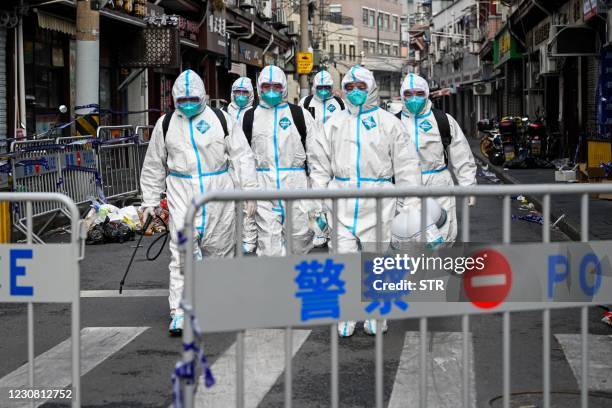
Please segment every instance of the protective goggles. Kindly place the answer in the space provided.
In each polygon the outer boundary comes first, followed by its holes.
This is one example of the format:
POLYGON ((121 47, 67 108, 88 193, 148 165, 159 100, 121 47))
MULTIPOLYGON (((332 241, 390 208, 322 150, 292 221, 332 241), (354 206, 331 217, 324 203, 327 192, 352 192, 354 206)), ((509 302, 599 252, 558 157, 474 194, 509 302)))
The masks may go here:
POLYGON ((345 84, 344 87, 345 91, 349 92, 355 89, 357 89, 365 91, 368 89, 368 84, 362 81, 357 81, 359 82, 350 82, 345 84))
POLYGON ((330 92, 331 92, 332 88, 331 86, 323 85, 319 86, 317 86, 316 89, 317 91, 321 91, 326 90, 330 92))
POLYGON ((176 100, 176 104, 179 105, 187 103, 196 103, 198 104, 202 102, 202 100, 200 97, 192 96, 185 96, 181 97, 178 97, 176 100))
POLYGON ((261 92, 266 92, 270 90, 273 90, 278 92, 282 92, 283 90, 283 85, 279 83, 261 83, 260 88, 261 92))
POLYGON ((233 92, 234 95, 237 96, 250 96, 250 91, 245 89, 235 89, 233 92))
POLYGON ((405 98, 409 98, 413 96, 425 97, 427 93, 426 92, 425 90, 417 89, 406 89, 403 94, 403 95, 405 98))

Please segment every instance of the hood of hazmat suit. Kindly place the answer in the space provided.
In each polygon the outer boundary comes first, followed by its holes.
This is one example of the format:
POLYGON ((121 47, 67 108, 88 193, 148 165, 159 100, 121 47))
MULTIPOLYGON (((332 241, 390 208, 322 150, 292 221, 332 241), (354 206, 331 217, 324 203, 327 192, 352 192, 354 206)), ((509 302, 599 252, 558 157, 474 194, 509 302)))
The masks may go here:
MULTIPOLYGON (((162 128, 163 117, 158 120, 153 130, 142 169, 141 180, 144 207, 154 207, 159 205, 160 193, 165 190, 170 214, 171 253, 170 272, 170 309, 177 311, 182 292, 183 279, 180 272, 181 264, 178 247, 178 233, 183 227, 186 213, 195 196, 211 191, 234 189, 234 183, 228 173, 229 161, 238 175, 241 189, 257 189, 253 154, 242 132, 233 132, 234 128, 228 115, 223 112, 229 134, 225 135, 221 122, 213 110, 204 104, 205 91, 202 79, 193 70, 186 70, 179 75, 174 84, 172 92, 175 102, 185 97, 200 98, 202 105, 200 112, 189 118, 178 109, 173 113, 165 137, 162 128)), ((201 241, 201 251, 204 256, 229 256, 233 254, 235 227, 234 203, 219 203, 204 205, 197 213, 194 224, 201 241)))
MULTIPOLYGON (((451 142, 445 152, 439 125, 432 111, 432 104, 429 98, 418 114, 412 114, 404 104, 402 112, 402 121, 408 132, 409 143, 414 146, 419 155, 424 185, 433 186, 450 186, 454 185, 451 172, 455 175, 459 185, 467 186, 476 184, 476 166, 471 149, 459 125, 453 117, 447 114, 450 130, 451 142)), ((447 213, 448 220, 440 230, 446 243, 454 242, 457 234, 456 206, 454 197, 440 197, 436 199, 440 205, 447 213)), ((429 88, 426 80, 415 74, 408 74, 403 81, 401 91, 402 102, 406 101, 404 93, 408 90, 422 90, 429 96, 429 88)))
POLYGON ((307 109, 310 113, 314 115, 316 121, 323 124, 335 114, 343 110, 344 108, 344 103, 340 103, 333 95, 333 91, 334 83, 330 73, 323 70, 315 75, 312 87, 312 92, 311 96, 302 99, 299 104, 303 107, 307 109), (317 91, 317 87, 324 86, 330 87, 329 95, 324 100, 317 91))
MULTIPOLYGON (((283 190, 308 189, 308 180, 306 172, 307 152, 304 146, 289 105, 286 101, 287 95, 287 84, 285 73, 278 67, 271 65, 263 68, 257 80, 259 103, 254 112, 251 144, 256 160, 258 180, 261 188, 283 190), (272 107, 262 96, 262 85, 267 83, 281 84, 282 101, 272 107)), ((258 254, 265 256, 284 256, 286 252, 286 244, 283 231, 285 227, 287 210, 285 201, 258 201, 256 220, 258 225, 258 254)), ((307 253, 312 246, 312 233, 308 227, 308 214, 310 206, 306 202, 294 201, 293 209, 293 245, 294 253, 307 253)), ((309 143, 316 129, 315 121, 307 111, 301 108, 306 130, 306 143, 309 143)))
POLYGON ((240 121, 243 115, 248 109, 252 108, 254 101, 254 91, 252 82, 250 78, 246 77, 240 77, 232 84, 231 93, 231 103, 227 106, 227 111, 231 118, 235 122, 240 121), (244 106, 240 106, 236 99, 236 95, 233 93, 237 90, 246 91, 249 93, 248 100, 244 106))
MULTIPOLYGON (((365 82, 368 87, 364 104, 357 106, 349 101, 347 110, 338 113, 324 125, 324 132, 315 138, 310 165, 313 188, 393 188, 397 186, 421 186, 421 177, 418 158, 413 145, 408 143, 406 131, 399 120, 392 114, 378 107, 378 89, 372 73, 363 67, 355 66, 347 73, 342 82, 344 90, 349 82, 365 82)), ((364 249, 366 245, 376 244, 376 201, 371 199, 347 199, 338 201, 338 219, 341 225, 337 228, 339 237, 339 252, 356 252, 359 248, 364 249)), ((388 243, 390 239, 390 227, 398 205, 419 207, 419 200, 413 197, 382 199, 382 220, 377 220, 382 226, 382 237, 378 237, 379 241, 388 243)))

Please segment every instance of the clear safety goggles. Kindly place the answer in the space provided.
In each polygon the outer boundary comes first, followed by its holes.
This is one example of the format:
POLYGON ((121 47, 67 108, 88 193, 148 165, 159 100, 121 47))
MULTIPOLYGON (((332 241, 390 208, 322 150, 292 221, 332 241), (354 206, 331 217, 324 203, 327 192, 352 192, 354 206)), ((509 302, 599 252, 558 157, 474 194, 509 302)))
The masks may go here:
POLYGON ((250 96, 250 91, 246 89, 235 89, 233 92, 234 95, 237 96, 250 96))
POLYGON ((356 82, 350 82, 345 84, 344 88, 346 92, 349 92, 355 89, 357 89, 365 91, 368 89, 368 84, 362 81, 358 81, 356 82))
POLYGON ((326 90, 330 92, 332 91, 332 87, 327 85, 319 85, 321 86, 317 86, 316 89, 317 91, 321 91, 326 90))
POLYGON ((409 98, 413 96, 425 97, 427 93, 426 92, 425 90, 419 89, 408 89, 404 91, 403 95, 405 98, 409 98))
POLYGON ((260 88, 261 92, 266 92, 270 90, 273 90, 278 92, 282 92, 283 90, 283 85, 279 83, 261 83, 260 88))
POLYGON ((195 96, 184 96, 182 97, 178 97, 176 100, 176 104, 179 105, 187 103, 196 103, 198 104, 202 102, 202 98, 195 96))

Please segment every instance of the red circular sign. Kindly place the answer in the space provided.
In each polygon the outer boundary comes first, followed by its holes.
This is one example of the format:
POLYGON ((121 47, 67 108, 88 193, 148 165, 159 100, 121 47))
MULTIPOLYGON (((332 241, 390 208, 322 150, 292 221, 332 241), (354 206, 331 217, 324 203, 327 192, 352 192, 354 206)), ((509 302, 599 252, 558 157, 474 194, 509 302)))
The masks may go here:
POLYGON ((465 293, 467 297, 476 307, 484 309, 494 308, 503 302, 506 298, 512 286, 512 273, 510 265, 504 255, 494 250, 488 249, 484 249, 473 254, 471 257, 477 261, 472 268, 465 271, 463 278, 463 284, 465 293))

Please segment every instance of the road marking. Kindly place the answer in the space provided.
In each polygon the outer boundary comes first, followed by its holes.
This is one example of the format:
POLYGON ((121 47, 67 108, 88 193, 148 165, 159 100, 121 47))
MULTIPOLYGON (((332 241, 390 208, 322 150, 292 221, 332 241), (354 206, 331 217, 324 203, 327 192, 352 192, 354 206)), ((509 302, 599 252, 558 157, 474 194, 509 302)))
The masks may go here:
MULTIPOLYGON (((594 335, 590 334, 588 337, 589 357, 589 363, 588 380, 589 390, 598 391, 612 391, 612 381, 610 381, 610 374, 612 371, 612 360, 609 358, 612 353, 612 335, 594 335)), ((581 334, 555 334, 555 336, 562 347, 566 358, 569 363, 580 389, 582 381, 581 372, 581 334)))
MULTIPOLYGON (((272 329, 264 329, 260 330, 247 330, 245 336, 245 408, 256 408, 275 383, 284 370, 284 330, 272 329)), ((236 347, 235 342, 212 366, 212 370, 216 383, 212 388, 208 389, 202 386, 202 378, 200 375, 195 407, 232 407, 236 405, 235 396, 236 375, 235 366, 236 347)), ((293 358, 310 334, 311 330, 293 330, 293 358)))
MULTIPOLYGON (((81 376, 88 372, 125 346, 149 327, 90 327, 81 329, 81 376)), ((71 340, 67 339, 49 350, 41 354, 35 358, 35 388, 64 388, 72 384, 71 369, 71 340)), ((26 388, 28 383, 28 367, 27 363, 0 379, 0 389, 13 388, 26 388)), ((0 397, 0 406, 22 406, 16 405, 14 400, 8 401, 8 394, 3 393, 0 397)), ((36 407, 42 405, 47 400, 41 400, 36 403, 36 407)), ((30 406, 27 402, 23 406, 30 406)))
POLYGON ((118 290, 84 290, 80 292, 80 298, 104 298, 127 297, 165 297, 169 296, 169 289, 147 289, 145 290, 124 290, 120 295, 118 290))
MULTIPOLYGON (((428 343, 428 362, 427 371, 428 375, 427 408, 458 406, 461 398, 462 380, 462 333, 450 332, 430 332, 428 343)), ((407 332, 388 407, 393 408, 410 408, 419 406, 420 363, 420 334, 416 332, 407 332)), ((476 407, 472 338, 470 333, 468 338, 469 356, 469 395, 470 407, 476 407)))
POLYGON ((506 285, 507 280, 505 274, 497 274, 495 275, 486 275, 476 276, 472 277, 471 282, 471 286, 475 288, 478 287, 495 286, 502 285, 506 285))

